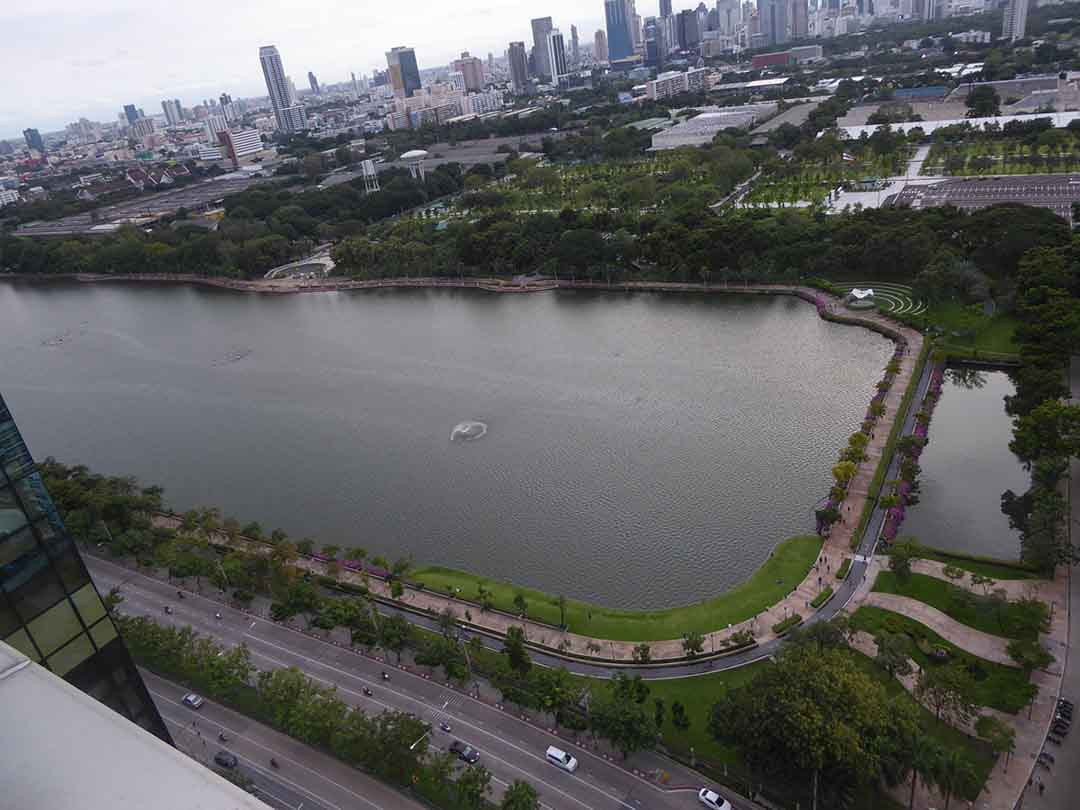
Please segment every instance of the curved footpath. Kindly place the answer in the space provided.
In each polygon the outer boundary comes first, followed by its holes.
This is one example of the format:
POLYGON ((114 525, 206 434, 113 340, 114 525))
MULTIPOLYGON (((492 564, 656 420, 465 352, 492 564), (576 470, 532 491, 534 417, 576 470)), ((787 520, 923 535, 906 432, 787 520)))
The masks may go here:
MULTIPOLYGON (((402 600, 393 600, 388 582, 372 578, 368 585, 386 612, 400 613, 419 626, 438 630, 437 614, 449 609, 469 634, 475 634, 496 650, 509 627, 523 626, 535 660, 542 664, 565 667, 573 673, 608 678, 621 669, 632 666, 647 679, 673 678, 737 668, 771 656, 783 642, 771 628, 794 613, 803 617, 803 625, 832 618, 858 594, 867 592, 868 564, 885 519, 885 510, 876 505, 855 555, 850 552, 867 494, 907 387, 918 386, 900 435, 911 433, 914 423, 914 403, 920 402, 928 387, 931 365, 927 362, 918 381, 911 380, 924 343, 920 332, 898 324, 876 312, 848 312, 836 298, 812 288, 784 285, 709 286, 655 282, 635 282, 608 286, 597 282, 547 282, 542 289, 560 288, 635 291, 793 295, 817 306, 822 318, 870 328, 905 346, 900 369, 885 397, 886 412, 877 422, 863 461, 849 487, 841 518, 827 535, 818 561, 799 585, 781 602, 738 624, 705 634, 703 653, 692 660, 685 656, 682 638, 648 642, 652 664, 642 665, 634 663, 634 650, 641 642, 592 638, 498 611, 480 612, 475 604, 426 590, 407 588, 402 600), (721 653, 729 636, 740 631, 750 631, 757 644, 736 652, 721 653), (809 604, 829 584, 835 589, 831 598, 817 610, 809 604), (838 582, 834 575, 846 558, 852 558, 848 578, 838 582)), ((429 284, 422 280, 382 280, 375 282, 339 282, 332 289, 356 289, 403 286, 422 286, 490 288, 483 279, 441 279, 429 284)), ((325 563, 307 556, 296 563, 302 568, 325 575, 325 563)), ((364 584, 362 575, 342 568, 338 579, 356 585, 364 584)), ((268 284, 255 282, 230 282, 230 288, 245 289, 253 285, 264 291, 268 284)), ((898 460, 894 455, 886 479, 897 477, 898 460)), ((499 290, 538 289, 494 287, 499 290)))

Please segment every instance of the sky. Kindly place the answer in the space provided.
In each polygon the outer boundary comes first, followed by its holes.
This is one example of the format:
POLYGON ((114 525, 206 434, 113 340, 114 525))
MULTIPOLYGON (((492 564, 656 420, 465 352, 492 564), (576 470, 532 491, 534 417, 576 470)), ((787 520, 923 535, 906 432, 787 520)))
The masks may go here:
MULTIPOLYGON (((571 23, 577 25, 581 42, 590 42, 603 20, 603 0, 458 0, 436 3, 425 0, 373 3, 369 0, 178 0, 166 3, 159 0, 14 0, 0 3, 0 30, 5 34, 0 56, 0 138, 18 138, 27 126, 53 132, 81 117, 103 121, 114 120, 126 102, 141 106, 148 115, 161 112, 160 100, 178 97, 186 107, 226 92, 235 97, 266 95, 257 53, 260 45, 275 44, 298 89, 306 88, 309 69, 325 84, 348 80, 350 70, 359 74, 386 67, 385 52, 395 45, 414 46, 421 69, 445 65, 464 50, 485 59, 489 51, 500 57, 510 41, 522 40, 531 47, 530 18, 550 15, 569 41, 571 23)), ((659 0, 643 0, 637 10, 643 17, 655 13, 659 0)))

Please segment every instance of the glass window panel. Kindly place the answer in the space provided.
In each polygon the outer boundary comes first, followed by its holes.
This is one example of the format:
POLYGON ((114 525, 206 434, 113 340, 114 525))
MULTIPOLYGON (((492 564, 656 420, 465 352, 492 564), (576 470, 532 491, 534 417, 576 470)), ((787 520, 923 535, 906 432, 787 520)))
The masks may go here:
POLYGON ((0 541, 0 586, 8 594, 10 601, 25 621, 29 620, 62 598, 64 591, 45 553, 30 530, 26 528, 0 541))
POLYGON ((58 675, 63 676, 76 666, 89 658, 95 653, 94 648, 87 636, 83 633, 55 653, 47 658, 46 662, 51 670, 58 675))
POLYGON ((70 602, 66 598, 27 625, 32 637, 44 655, 48 655, 82 631, 82 627, 70 602))
POLYGON ((28 523, 25 513, 18 506, 12 487, 0 486, 0 537, 14 532, 28 523))
POLYGON ((25 629, 20 629, 19 631, 4 639, 6 643, 36 662, 40 660, 28 633, 25 629))
POLYGON ((74 547, 73 541, 66 537, 57 537, 49 543, 49 551, 53 558, 54 567, 68 592, 74 592, 91 580, 81 560, 74 547))
POLYGON ((85 625, 92 625, 106 614, 105 608, 91 583, 86 585, 73 594, 71 598, 79 612, 85 625))
POLYGON ((58 520, 55 510, 39 474, 35 473, 18 481, 13 485, 30 520, 33 520, 44 514, 52 514, 58 520))
POLYGON ((111 620, 106 617, 100 621, 90 629, 90 633, 93 640, 99 649, 103 647, 116 637, 118 634, 111 620))
POLYGON ((0 464, 9 478, 13 480, 21 477, 33 469, 33 462, 14 423, 5 409, 0 414, 0 464))

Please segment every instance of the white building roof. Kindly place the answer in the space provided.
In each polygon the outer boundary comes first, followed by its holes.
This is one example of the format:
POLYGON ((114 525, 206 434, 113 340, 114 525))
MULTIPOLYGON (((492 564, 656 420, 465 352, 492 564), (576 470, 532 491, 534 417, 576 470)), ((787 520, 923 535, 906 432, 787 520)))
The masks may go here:
MULTIPOLYGON (((1064 128, 1072 121, 1080 118, 1080 112, 1073 111, 1061 113, 1043 113, 1003 116, 896 123, 889 125, 892 131, 906 133, 912 129, 918 128, 928 135, 940 128, 960 124, 969 124, 979 129, 988 123, 995 123, 1002 126, 1011 121, 1031 121, 1039 119, 1051 119, 1053 127, 1064 128)), ((864 134, 871 135, 882 125, 862 125, 856 126, 839 127, 838 132, 842 138, 853 140, 858 139, 864 134)))
POLYGON ((2 806, 13 808, 47 808, 58 810, 266 810, 266 805, 96 700, 0 642, 0 751, 0 783, 3 787, 2 806))

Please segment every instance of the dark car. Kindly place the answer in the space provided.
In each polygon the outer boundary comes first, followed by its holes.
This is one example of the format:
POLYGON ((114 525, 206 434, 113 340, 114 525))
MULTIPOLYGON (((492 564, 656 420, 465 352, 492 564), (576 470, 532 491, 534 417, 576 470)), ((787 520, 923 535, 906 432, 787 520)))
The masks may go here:
POLYGON ((479 760, 480 752, 471 746, 460 741, 456 740, 449 746, 449 751, 457 756, 459 759, 468 764, 474 764, 479 760))
POLYGON ((223 750, 216 753, 214 757, 214 762, 223 768, 232 769, 236 767, 238 763, 237 757, 229 752, 223 750))

